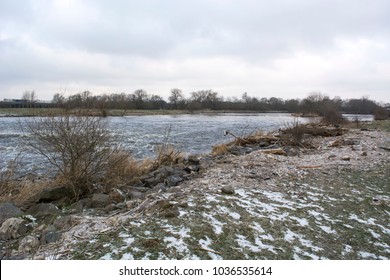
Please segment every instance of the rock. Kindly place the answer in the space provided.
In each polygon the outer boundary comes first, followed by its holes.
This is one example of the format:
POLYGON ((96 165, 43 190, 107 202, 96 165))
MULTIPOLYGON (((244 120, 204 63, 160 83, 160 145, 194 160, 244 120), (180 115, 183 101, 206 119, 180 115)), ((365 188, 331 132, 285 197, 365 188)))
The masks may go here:
POLYGON ((300 153, 298 149, 293 147, 284 147, 283 149, 285 152, 287 156, 298 156, 300 153))
POLYGON ((55 205, 60 208, 62 208, 71 204, 71 199, 68 197, 64 197, 60 199, 52 202, 55 205))
POLYGON ((34 205, 27 210, 27 213, 37 218, 44 218, 49 217, 58 216, 62 214, 62 212, 58 207, 51 203, 42 203, 34 205))
POLYGON ((144 199, 145 195, 143 192, 138 192, 140 191, 132 190, 134 191, 130 191, 128 194, 129 198, 132 199, 144 199))
POLYGON ((92 195, 91 206, 93 208, 102 208, 106 207, 109 203, 109 196, 105 194, 97 193, 92 195))
POLYGON ((62 236, 63 235, 59 232, 55 230, 48 230, 44 232, 43 231, 41 238, 41 243, 42 245, 52 243, 54 243, 61 240, 62 236))
POLYGON ((73 199, 75 196, 75 194, 71 188, 63 186, 55 186, 57 187, 52 187, 44 189, 39 193, 39 197, 38 201, 41 202, 46 203, 56 201, 64 198, 73 199))
POLYGON ((19 229, 24 221, 23 219, 19 218, 10 218, 3 222, 3 223, 0 229, 0 240, 9 240, 18 238, 20 236, 19 229))
POLYGON ((362 151, 363 149, 364 148, 360 145, 355 145, 351 146, 351 149, 354 151, 362 151))
POLYGON ((126 197, 126 196, 122 190, 116 188, 112 188, 109 193, 109 198, 112 203, 119 203, 125 201, 126 197))
POLYGON ((193 165, 199 166, 200 164, 200 160, 198 156, 196 155, 192 155, 188 156, 187 160, 188 164, 193 165))
POLYGON ((164 182, 167 187, 171 187, 175 186, 179 183, 185 180, 180 176, 173 175, 168 177, 167 177, 164 182))
POLYGON ((116 205, 112 203, 110 204, 105 207, 104 206, 104 211, 107 213, 111 212, 117 209, 116 205))
POLYGON ((260 141, 258 144, 258 146, 264 148, 270 146, 270 142, 266 141, 260 141))
POLYGON ((126 204, 126 208, 129 209, 133 209, 140 205, 142 202, 142 200, 138 199, 134 199, 136 200, 127 201, 126 204))
POLYGON ((153 187, 153 191, 165 191, 169 188, 168 187, 165 183, 161 183, 157 184, 157 185, 153 187))
POLYGON ((127 204, 123 202, 122 203, 118 203, 116 206, 117 209, 124 209, 128 206, 125 205, 127 204))
POLYGON ((342 155, 341 160, 346 161, 350 161, 351 157, 349 156, 343 156, 342 155))
POLYGON ((234 187, 229 186, 225 186, 221 188, 222 193, 229 195, 231 195, 235 193, 235 192, 233 188, 234 187))
POLYGON ((190 166, 186 166, 183 170, 188 173, 190 174, 193 173, 198 173, 200 169, 199 165, 188 165, 190 166))
POLYGON ((332 154, 328 156, 328 159, 334 159, 338 156, 336 154, 332 154))
POLYGON ((34 252, 39 248, 40 244, 39 240, 36 237, 32 236, 26 236, 20 241, 19 246, 19 251, 26 253, 29 253, 34 252))
POLYGON ((78 213, 82 213, 85 208, 90 208, 92 205, 92 200, 89 198, 86 198, 82 199, 71 205, 73 206, 70 207, 74 210, 72 212, 78 213))
POLYGON ((64 230, 64 231, 68 230, 72 227, 74 223, 72 217, 70 216, 62 216, 64 217, 59 217, 54 221, 53 225, 54 225, 56 229, 60 230, 64 230))
POLYGON ((6 220, 10 218, 12 218, 20 216, 24 214, 24 212, 14 205, 14 204, 10 202, 6 202, 4 203, 0 203, 0 225, 6 220))
POLYGON ((360 155, 363 156, 367 156, 368 155, 366 151, 365 151, 360 155))

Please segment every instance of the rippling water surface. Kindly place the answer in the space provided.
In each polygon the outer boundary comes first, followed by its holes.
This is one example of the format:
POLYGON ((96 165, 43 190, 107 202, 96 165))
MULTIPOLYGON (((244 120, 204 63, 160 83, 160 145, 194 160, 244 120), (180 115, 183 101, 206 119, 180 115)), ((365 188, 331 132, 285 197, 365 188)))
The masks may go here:
MULTIPOLYGON (((306 122, 310 119, 295 118, 289 114, 268 113, 266 114, 220 114, 204 115, 206 114, 182 115, 135 116, 117 117, 109 117, 109 128, 124 148, 132 152, 136 158, 153 157, 156 146, 164 143, 168 131, 170 131, 169 135, 168 142, 174 145, 187 154, 200 153, 207 153, 211 151, 213 145, 224 142, 228 142, 232 140, 232 136, 224 136, 224 131, 229 130, 239 136, 247 135, 257 130, 269 131, 276 130, 282 126, 293 123, 295 121, 306 122)), ((7 161, 11 160, 20 154, 26 164, 23 164, 24 168, 33 169, 41 169, 45 165, 43 159, 27 150, 23 143, 22 139, 29 136, 22 133, 19 123, 20 118, 14 117, 5 117, 0 119, 0 167, 3 167, 7 161)))

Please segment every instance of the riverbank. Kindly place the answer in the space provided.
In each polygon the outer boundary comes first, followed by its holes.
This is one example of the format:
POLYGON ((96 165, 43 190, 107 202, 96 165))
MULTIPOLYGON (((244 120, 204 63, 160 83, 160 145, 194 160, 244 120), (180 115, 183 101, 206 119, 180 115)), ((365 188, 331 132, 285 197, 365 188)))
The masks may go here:
POLYGON ((16 232, 15 238, 1 243, 3 258, 68 259, 390 259, 390 229, 388 223, 390 212, 390 162, 389 158, 390 138, 389 121, 372 123, 369 127, 350 128, 342 135, 326 137, 309 137, 311 148, 292 148, 280 147, 285 153, 270 153, 263 149, 246 149, 242 155, 229 153, 212 157, 204 155, 192 160, 201 170, 175 186, 163 188, 129 197, 122 209, 116 208, 107 212, 97 208, 84 207, 80 213, 75 213, 69 208, 62 209, 49 219, 29 217, 31 230, 26 229, 24 235, 16 232), (375 126, 380 126, 383 130, 371 129, 375 126))
POLYGON ((66 110, 59 108, 0 108, 0 117, 27 117, 36 116, 55 115, 74 114, 89 115, 98 116, 100 115, 105 117, 109 116, 113 117, 124 116, 134 116, 175 115, 198 114, 212 115, 225 114, 245 114, 274 113, 287 113, 289 112, 267 111, 244 111, 236 110, 238 111, 228 110, 169 110, 165 109, 159 110, 132 110, 110 109, 105 110, 91 109, 78 109, 66 110))

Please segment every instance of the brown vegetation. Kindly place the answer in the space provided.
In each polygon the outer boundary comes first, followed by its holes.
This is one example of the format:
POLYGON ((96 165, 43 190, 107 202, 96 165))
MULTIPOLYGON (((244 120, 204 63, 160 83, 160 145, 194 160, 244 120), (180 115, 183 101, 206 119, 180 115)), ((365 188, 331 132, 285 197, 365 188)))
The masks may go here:
POLYGON ((117 156, 117 147, 112 144, 112 137, 107 127, 107 123, 102 117, 92 117, 63 115, 65 116, 55 116, 39 117, 26 121, 27 132, 31 134, 32 140, 25 143, 33 148, 36 152, 46 158, 50 164, 54 167, 66 184, 73 189, 76 197, 90 192, 93 183, 100 179, 105 178, 111 166, 115 166, 122 158, 117 156))

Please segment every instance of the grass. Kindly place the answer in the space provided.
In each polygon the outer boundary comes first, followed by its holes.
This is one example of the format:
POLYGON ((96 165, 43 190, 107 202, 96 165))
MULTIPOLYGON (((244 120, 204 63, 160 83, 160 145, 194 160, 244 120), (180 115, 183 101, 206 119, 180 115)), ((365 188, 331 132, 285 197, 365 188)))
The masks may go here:
POLYGON ((390 119, 386 119, 388 120, 378 120, 370 122, 366 122, 361 124, 361 128, 373 129, 390 132, 390 119))

